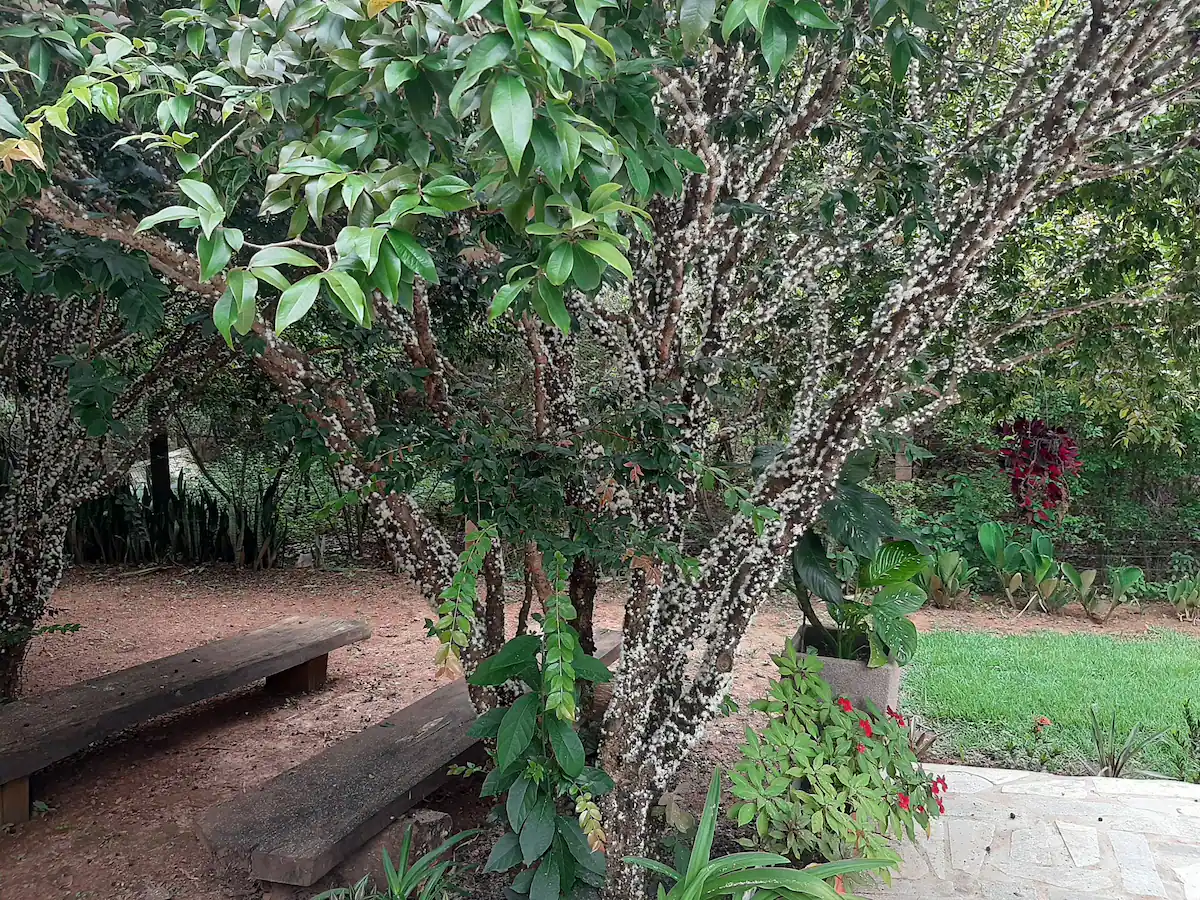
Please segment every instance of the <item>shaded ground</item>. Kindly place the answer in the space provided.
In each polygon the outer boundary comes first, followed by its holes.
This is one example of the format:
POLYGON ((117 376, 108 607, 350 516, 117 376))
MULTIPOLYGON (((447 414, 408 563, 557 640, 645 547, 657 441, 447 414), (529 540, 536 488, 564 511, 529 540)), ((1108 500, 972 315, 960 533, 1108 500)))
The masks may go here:
MULTIPOLYGON (((0 837, 0 898, 34 897, 38 900, 229 900, 257 896, 245 882, 222 884, 192 827, 200 811, 296 765, 333 742, 387 716, 438 686, 431 663, 434 642, 425 635, 426 604, 406 582, 379 571, 250 573, 213 567, 133 573, 98 569, 71 572, 54 599, 62 622, 79 622, 84 628, 75 636, 43 638, 33 650, 27 668, 27 693, 46 691, 298 614, 366 618, 376 629, 370 641, 334 652, 330 661, 330 683, 322 692, 282 702, 255 689, 217 700, 139 731, 135 737, 52 767, 34 786, 35 794, 50 806, 45 815, 0 837)), ((762 693, 773 670, 769 657, 798 624, 790 604, 766 608, 758 617, 737 657, 734 697, 743 704, 762 693)), ((704 753, 687 764, 677 794, 695 810, 715 763, 727 766, 737 759, 745 716, 715 722, 704 753)), ((969 611, 921 613, 921 629, 958 628, 994 630, 1062 628, 1099 629, 1088 622, 1033 616, 1016 622, 995 611, 969 611)), ((1142 617, 1122 615, 1107 630, 1132 634, 1171 620, 1154 609, 1142 617)), ((617 627, 620 621, 619 590, 612 589, 596 613, 598 626, 617 627)), ((476 805, 444 796, 441 800, 470 813, 476 805)))

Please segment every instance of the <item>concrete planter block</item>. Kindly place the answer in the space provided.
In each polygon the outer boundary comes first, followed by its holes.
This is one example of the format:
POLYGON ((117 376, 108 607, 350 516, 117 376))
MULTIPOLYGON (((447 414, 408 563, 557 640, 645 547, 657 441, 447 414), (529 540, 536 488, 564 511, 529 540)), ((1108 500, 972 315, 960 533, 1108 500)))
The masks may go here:
POLYGON ((859 709, 866 709, 865 701, 870 700, 879 710, 881 714, 889 707, 899 711, 899 691, 901 675, 900 667, 893 662, 878 668, 868 668, 865 663, 857 660, 846 660, 821 656, 824 667, 822 677, 830 684, 834 697, 846 697, 859 709))

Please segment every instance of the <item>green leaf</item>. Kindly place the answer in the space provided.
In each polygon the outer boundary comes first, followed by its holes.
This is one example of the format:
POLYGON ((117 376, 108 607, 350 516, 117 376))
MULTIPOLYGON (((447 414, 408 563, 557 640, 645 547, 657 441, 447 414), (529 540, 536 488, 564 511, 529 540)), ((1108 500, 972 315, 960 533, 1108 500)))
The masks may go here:
POLYGON ((514 833, 508 831, 497 842, 490 854, 484 868, 484 872, 504 872, 520 864, 522 859, 518 836, 514 833))
POLYGON ((248 264, 249 268, 285 265, 289 265, 303 268, 320 267, 318 263, 306 255, 290 247, 268 246, 254 254, 248 264))
POLYGON ((574 251, 574 262, 572 274, 575 285, 585 292, 590 292, 599 287, 602 277, 601 268, 595 257, 581 247, 576 243, 574 251))
POLYGON ((617 247, 604 241, 596 240, 585 240, 579 242, 579 246, 589 253, 614 267, 628 279, 632 279, 632 270, 629 262, 617 247))
POLYGON ((168 207, 146 217, 141 220, 135 229, 135 233, 150 229, 161 223, 165 222, 198 217, 198 211, 194 208, 176 205, 168 207))
POLYGON ((336 239, 335 246, 339 259, 353 256, 361 260, 368 274, 373 271, 379 259, 381 246, 385 233, 382 229, 350 225, 343 228, 336 239))
POLYGON ((406 60, 396 60, 386 66, 384 72, 384 83, 386 91, 393 93, 402 85, 417 75, 417 70, 414 64, 406 60))
POLYGON ((203 52, 205 46, 206 36, 206 31, 204 25, 194 25, 188 28, 186 35, 187 44, 190 51, 195 57, 199 58, 203 52))
POLYGON ((525 35, 525 27, 521 17, 517 0, 503 0, 503 17, 506 28, 512 39, 514 46, 521 49, 525 35))
POLYGON ((388 232, 388 240, 398 257, 405 267, 415 272, 427 281, 433 284, 439 284, 439 277, 432 257, 409 233, 397 229, 393 229, 388 232))
POLYGON ((797 587, 806 589, 815 596, 833 605, 839 605, 843 600, 843 589, 841 583, 832 569, 820 537, 809 529, 801 539, 792 553, 792 563, 793 575, 797 587))
POLYGON ((840 25, 829 18, 820 4, 817 0, 793 0, 791 11, 793 17, 797 24, 820 29, 840 29, 840 25))
POLYGON ((716 5, 715 0, 681 0, 679 11, 679 20, 682 37, 686 46, 694 45, 700 38, 707 34, 710 24, 715 13, 716 5))
POLYGON ((533 120, 531 101, 523 81, 511 75, 502 75, 495 83, 489 107, 492 125, 504 148, 514 172, 519 172, 522 157, 530 139, 533 120))
POLYGON ((119 116, 119 92, 115 83, 105 82, 96 87, 93 95, 99 110, 109 122, 116 122, 119 116))
POLYGON ((231 291, 226 290, 214 306, 213 315, 214 324, 230 348, 233 348, 232 335, 232 329, 235 319, 235 303, 231 291))
POLYGON ((883 544, 862 569, 860 573, 860 586, 865 587, 889 585, 906 581, 913 577, 927 565, 927 560, 911 541, 892 541, 883 544))
POLYGON ((7 98, 0 94, 0 129, 7 133, 19 137, 26 136, 26 131, 19 116, 7 98))
POLYGON ((686 877, 690 882, 709 863, 711 849, 715 834, 717 812, 720 800, 721 772, 718 767, 713 773, 703 812, 693 841, 686 877))
MULTIPOLYGON (((539 801, 539 793, 537 785, 534 781, 525 775, 520 775, 509 789, 506 801, 506 814, 511 828, 516 832, 520 831, 527 818, 539 801)), ((500 708, 502 716, 507 710, 500 708)))
POLYGON ((275 330, 280 333, 291 324, 301 319, 312 306, 318 294, 321 283, 321 275, 315 274, 306 277, 288 288, 282 294, 276 309, 275 330))
POLYGON ((769 0, 747 0, 746 7, 746 18, 754 27, 756 31, 762 31, 766 13, 769 6, 769 0))
POLYGON ((260 280, 274 287, 281 292, 290 287, 290 282, 275 267, 260 267, 254 270, 255 276, 260 280))
POLYGON ((512 39, 502 33, 490 33, 479 40, 470 51, 463 69, 451 93, 449 100, 451 109, 457 117, 463 113, 460 105, 463 94, 476 84, 482 74, 506 61, 509 57, 512 47, 512 39))
POLYGON ((571 47, 565 39, 554 34, 540 30, 529 31, 529 39, 538 53, 546 60, 565 71, 571 72, 576 65, 571 47))
POLYGON ((326 272, 321 275, 335 296, 344 304, 359 325, 365 325, 367 316, 365 296, 361 286, 355 277, 343 271, 334 269, 326 272))
POLYGON ((622 153, 625 159, 625 170, 631 186, 640 198, 649 196, 650 186, 650 180, 641 156, 631 149, 622 147, 622 153))
POLYGON ((198 205, 203 210, 208 210, 224 218, 225 210, 212 188, 204 182, 193 179, 184 179, 179 182, 180 191, 198 205))
POLYGON ((530 666, 537 667, 537 654, 541 646, 541 638, 537 635, 522 635, 506 642, 499 652, 481 661, 467 682, 476 686, 498 686, 518 676, 530 666))
POLYGON ((530 886, 529 900, 561 900, 560 893, 560 885, 561 875, 557 857, 554 853, 543 859, 536 872, 530 886))
POLYGON ((236 321, 235 326, 240 334, 247 334, 253 325, 256 308, 255 304, 258 288, 258 279, 252 274, 243 269, 232 269, 227 276, 228 288, 235 300, 236 321))
POLYGON ((371 286, 378 290, 389 302, 396 304, 399 300, 399 287, 404 269, 402 263, 389 242, 384 242, 380 245, 378 261, 370 276, 371 286))
POLYGON ((543 318, 553 323, 564 334, 570 334, 570 316, 566 308, 561 289, 550 284, 548 280, 542 279, 537 282, 537 294, 535 300, 535 307, 543 318))
POLYGON ((522 755, 529 746, 536 728, 540 698, 534 694, 525 694, 516 700, 502 720, 497 739, 496 764, 501 769, 506 769, 522 755))
POLYGON ((875 631, 890 651, 899 665, 905 665, 915 653, 918 636, 915 625, 908 618, 883 616, 877 614, 874 618, 875 631))
POLYGON ((894 616, 906 616, 916 612, 924 606, 928 599, 924 591, 913 582, 907 581, 889 585, 880 590, 871 600, 871 607, 876 613, 894 616))
POLYGON ((682 168, 693 173, 704 174, 707 170, 706 164, 700 157, 692 153, 681 148, 673 148, 672 155, 682 168))
POLYGON ((580 653, 575 656, 572 663, 578 679, 599 683, 606 683, 612 680, 613 674, 603 662, 598 658, 580 653))
POLYGON ((546 275, 551 284, 559 286, 565 283, 570 276, 574 261, 574 254, 572 246, 565 242, 558 245, 551 254, 546 266, 546 275))
POLYGON ((747 21, 747 6, 748 0, 732 0, 727 9, 723 20, 721 29, 723 40, 728 41, 734 30, 747 21))
POLYGON ((468 18, 487 7, 491 0, 463 0, 459 12, 455 18, 455 22, 460 24, 468 18))
POLYGON ((494 296, 489 311, 489 321, 495 321, 506 311, 525 289, 527 282, 518 284, 506 284, 501 286, 494 296))
POLYGON ((784 13, 777 8, 771 10, 766 17, 760 43, 762 53, 772 77, 777 76, 788 57, 788 35, 781 20, 785 17, 784 13))
POLYGON ((532 132, 532 143, 534 147, 536 163, 541 167, 551 185, 556 191, 562 189, 564 172, 564 162, 562 146, 558 137, 545 119, 536 119, 532 132))
POLYGON ((519 840, 524 864, 528 866, 543 856, 552 843, 555 832, 555 812, 551 798, 543 793, 522 824, 519 840))
POLYGON ((483 740, 491 740, 495 738, 498 732, 500 722, 506 710, 500 706, 487 711, 478 717, 468 730, 468 736, 483 740))
POLYGON ((569 777, 574 778, 582 773, 585 762, 584 748, 578 735, 571 725, 561 720, 556 716, 547 716, 546 725, 554 755, 560 766, 569 777))
POLYGON ((203 235, 199 237, 197 244, 197 252, 201 265, 201 280, 207 282, 223 270, 231 258, 232 254, 232 249, 228 244, 222 231, 218 229, 211 237, 203 235))

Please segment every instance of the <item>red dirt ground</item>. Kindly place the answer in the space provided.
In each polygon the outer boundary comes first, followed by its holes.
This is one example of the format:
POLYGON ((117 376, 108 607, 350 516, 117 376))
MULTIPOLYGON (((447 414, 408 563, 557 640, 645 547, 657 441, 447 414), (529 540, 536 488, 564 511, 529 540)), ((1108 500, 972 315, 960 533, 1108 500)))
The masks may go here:
MULTIPOLYGON (((330 658, 330 683, 318 693, 282 701, 255 689, 219 699, 141 729, 136 735, 55 766, 34 783, 35 794, 50 808, 32 822, 0 835, 0 897, 45 900, 226 900, 261 896, 248 882, 222 883, 192 824, 205 808, 294 766, 331 743, 385 717, 438 686, 431 662, 435 642, 425 636, 426 605, 407 582, 379 571, 250 573, 218 568, 133 573, 97 569, 72 571, 54 598, 62 621, 82 624, 79 634, 44 638, 34 647, 26 668, 26 694, 47 691, 298 614, 367 619, 376 629, 370 641, 336 651, 330 658)), ((1124 613, 1103 628, 1080 618, 1049 619, 1041 614, 1014 621, 1011 613, 986 609, 921 613, 919 627, 1002 631, 1087 628, 1128 635, 1179 623, 1153 606, 1142 616, 1124 613)), ((792 608, 784 603, 761 612, 738 653, 734 697, 743 704, 762 693, 773 670, 769 657, 796 628, 797 618, 792 608)), ((705 788, 712 764, 734 762, 746 717, 737 716, 714 723, 705 753, 686 767, 679 793, 689 805, 705 788)), ((599 626, 616 627, 620 624, 619 586, 614 585, 596 613, 599 626)))

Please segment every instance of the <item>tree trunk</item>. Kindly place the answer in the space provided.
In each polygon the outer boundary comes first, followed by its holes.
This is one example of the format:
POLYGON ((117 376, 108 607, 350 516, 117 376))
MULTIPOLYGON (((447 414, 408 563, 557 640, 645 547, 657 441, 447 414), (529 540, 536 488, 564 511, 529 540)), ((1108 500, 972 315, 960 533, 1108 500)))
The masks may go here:
POLYGON ((170 447, 168 435, 164 428, 162 432, 151 435, 148 442, 149 448, 149 484, 153 508, 161 515, 169 509, 173 494, 170 466, 170 447))
POLYGON ((598 585, 597 568, 594 562, 581 553, 575 557, 569 577, 568 592, 571 601, 577 612, 577 623, 581 647, 588 655, 594 655, 596 651, 593 620, 595 601, 598 585))
MULTIPOLYGON (((16 506, 11 496, 6 498, 0 525, 0 702, 16 697, 29 641, 46 612, 49 601, 63 571, 66 524, 45 523, 36 517, 13 518, 16 506)), ((9 489, 18 490, 20 484, 13 484, 9 489)))
POLYGON ((23 664, 28 648, 29 641, 16 641, 0 645, 0 705, 17 698, 19 693, 23 664))

